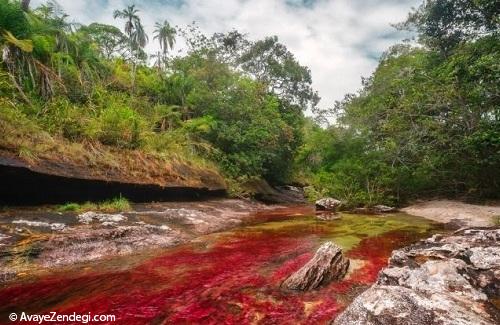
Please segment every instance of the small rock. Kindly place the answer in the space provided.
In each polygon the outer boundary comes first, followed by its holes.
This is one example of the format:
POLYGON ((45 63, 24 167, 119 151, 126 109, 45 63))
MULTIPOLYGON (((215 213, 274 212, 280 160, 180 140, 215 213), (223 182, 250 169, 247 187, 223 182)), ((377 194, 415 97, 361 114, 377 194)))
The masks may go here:
POLYGON ((394 207, 387 206, 385 205, 377 205, 373 207, 373 208, 376 213, 384 213, 395 212, 398 210, 394 207))
POLYGON ((316 201, 315 204, 317 210, 324 211, 333 211, 335 212, 337 207, 341 205, 341 201, 337 200, 333 198, 323 198, 321 199, 316 201))
POLYGON ((320 246, 313 258, 300 269, 287 278, 280 286, 287 289, 305 291, 314 289, 322 285, 324 285, 334 280, 339 280, 343 278, 347 272, 349 265, 349 260, 344 258, 341 248, 332 242, 326 242, 320 246))
POLYGON ((481 269, 491 269, 495 267, 500 268, 500 249, 497 247, 474 247, 470 249, 471 256, 470 254, 470 261, 476 268, 481 269))
POLYGON ((100 222, 104 225, 114 225, 119 222, 128 220, 127 219, 127 217, 121 214, 113 214, 99 213, 91 211, 80 214, 80 215, 76 216, 80 223, 89 224, 94 220, 96 220, 100 222))

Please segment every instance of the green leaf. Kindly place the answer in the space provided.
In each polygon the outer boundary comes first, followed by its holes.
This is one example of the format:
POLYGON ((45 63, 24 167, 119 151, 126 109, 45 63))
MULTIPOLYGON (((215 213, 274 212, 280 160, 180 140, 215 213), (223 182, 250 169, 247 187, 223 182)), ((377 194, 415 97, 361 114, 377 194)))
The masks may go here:
POLYGON ((2 36, 6 42, 15 46, 25 52, 32 52, 33 50, 33 44, 31 40, 20 40, 16 38, 13 34, 8 31, 2 31, 2 36))

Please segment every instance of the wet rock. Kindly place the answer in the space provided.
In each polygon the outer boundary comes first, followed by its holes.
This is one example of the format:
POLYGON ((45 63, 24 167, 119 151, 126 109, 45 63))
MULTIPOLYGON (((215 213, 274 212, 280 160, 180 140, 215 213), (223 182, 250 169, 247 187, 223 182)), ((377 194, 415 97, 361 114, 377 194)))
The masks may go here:
POLYGON ((331 281, 342 279, 345 275, 349 266, 349 260, 343 257, 341 248, 331 242, 326 242, 319 248, 313 258, 300 269, 287 278, 281 285, 282 288, 305 291, 314 289, 331 281))
POLYGON ((141 225, 139 226, 119 226, 111 228, 92 229, 78 230, 64 236, 54 236, 44 243, 42 251, 36 259, 36 263, 44 267, 52 267, 73 264, 78 262, 95 260, 108 256, 126 255, 137 251, 142 248, 146 248, 168 247, 184 241, 178 232, 174 231, 168 227, 149 225, 141 225))
POLYGON ((60 231, 65 229, 66 225, 62 223, 51 223, 39 221, 32 221, 21 219, 20 220, 16 220, 12 221, 13 224, 20 225, 24 225, 30 227, 38 227, 49 228, 52 230, 56 231, 60 231))
POLYGON ((91 211, 80 214, 76 217, 81 223, 85 224, 89 224, 93 222, 95 220, 100 222, 104 225, 114 225, 122 221, 126 221, 127 217, 121 214, 113 214, 99 213, 91 211))
POLYGON ((473 324, 478 325, 495 324, 490 316, 482 309, 478 310, 474 310, 470 308, 466 301, 458 301, 454 299, 449 295, 438 293, 430 296, 422 294, 414 290, 398 286, 375 285, 357 297, 354 301, 333 323, 335 325, 372 324, 411 325, 429 325, 433 324, 446 325, 468 325, 473 324))
POLYGON ((380 272, 376 285, 357 297, 353 303, 333 322, 338 325, 352 324, 496 324, 500 315, 488 300, 500 296, 500 241, 500 230, 468 229, 449 236, 437 235, 406 248, 394 251, 389 261, 389 266, 380 272))
POLYGON ((14 279, 15 279, 16 275, 17 275, 15 271, 8 269, 0 267, 0 284, 6 282, 8 282, 14 279))
POLYGON ((335 212, 337 208, 341 205, 341 201, 337 200, 333 198, 324 198, 317 200, 315 203, 316 209, 320 211, 333 211, 335 212))
POLYGON ((377 205, 373 207, 373 209, 375 212, 376 213, 386 213, 395 212, 398 210, 394 207, 392 207, 384 205, 377 205))

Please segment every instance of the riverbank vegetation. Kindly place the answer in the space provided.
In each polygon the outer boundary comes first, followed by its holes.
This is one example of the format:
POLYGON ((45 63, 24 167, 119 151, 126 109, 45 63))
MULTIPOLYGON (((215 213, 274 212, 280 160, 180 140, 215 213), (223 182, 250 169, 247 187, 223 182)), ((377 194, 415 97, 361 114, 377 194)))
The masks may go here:
POLYGON ((140 17, 140 11, 133 6, 115 12, 113 17, 123 23, 123 31, 113 26, 94 23, 87 26, 74 24, 54 1, 36 8, 23 10, 20 1, 0 0, 0 23, 3 60, 0 71, 1 121, 4 132, 0 145, 28 159, 34 159, 48 148, 61 156, 76 156, 83 151, 100 152, 99 156, 113 161, 113 147, 123 152, 136 151, 159 158, 183 160, 199 166, 218 169, 229 179, 242 180, 254 177, 263 177, 276 182, 283 181, 289 174, 289 164, 302 140, 303 112, 317 103, 317 95, 312 89, 309 69, 300 65, 289 51, 274 36, 258 41, 250 41, 237 31, 208 37, 200 33, 195 25, 177 29, 165 21, 156 23, 154 35, 146 35, 140 17), (176 38, 182 38, 189 48, 184 55, 171 55, 176 38), (149 57, 143 49, 149 40, 159 43, 161 51, 149 57))
POLYGON ((396 27, 413 31, 417 37, 417 43, 398 44, 386 51, 372 76, 363 80, 363 87, 359 92, 347 95, 343 101, 336 103, 332 109, 323 112, 324 116, 329 116, 335 123, 326 129, 310 123, 306 129, 306 141, 297 158, 298 167, 305 168, 304 174, 315 184, 316 195, 326 194, 343 199, 352 205, 384 203, 396 204, 420 197, 459 197, 469 199, 498 198, 500 191, 500 73, 499 11, 496 1, 463 1, 434 0, 426 1, 409 15, 408 20, 396 27))
POLYGON ((274 184, 291 183, 307 185, 310 198, 327 195, 341 199, 349 205, 400 204, 415 197, 444 196, 475 198, 495 198, 500 194, 500 108, 498 83, 500 78, 499 13, 494 1, 427 1, 409 15, 408 20, 396 27, 412 30, 418 41, 396 45, 384 53, 374 74, 363 81, 363 88, 327 110, 318 109, 319 96, 312 88, 311 72, 274 36, 255 41, 236 31, 206 36, 194 25, 183 27, 171 26, 168 21, 156 22, 154 35, 147 35, 141 21, 141 12, 134 6, 116 9, 113 16, 123 28, 97 23, 86 25, 75 24, 54 1, 32 9, 28 1, 0 0, 0 46, 3 52, 0 67, 0 149, 8 150, 27 160, 36 160, 39 155, 49 152, 68 159, 86 157, 95 165, 123 167, 128 153, 143 160, 181 161, 200 169, 220 171, 235 190, 248 179, 262 178, 274 184), (147 42, 157 42, 161 50, 149 56, 145 50, 147 42), (185 52, 174 52, 176 42, 185 43, 185 52), (305 112, 314 112, 314 118, 305 118, 305 112))
POLYGON ((120 196, 115 198, 101 202, 96 203, 94 202, 86 202, 82 204, 70 202, 57 207, 57 212, 65 212, 69 211, 80 212, 92 211, 109 212, 107 213, 116 212, 121 212, 128 211, 132 209, 130 202, 125 198, 120 196))

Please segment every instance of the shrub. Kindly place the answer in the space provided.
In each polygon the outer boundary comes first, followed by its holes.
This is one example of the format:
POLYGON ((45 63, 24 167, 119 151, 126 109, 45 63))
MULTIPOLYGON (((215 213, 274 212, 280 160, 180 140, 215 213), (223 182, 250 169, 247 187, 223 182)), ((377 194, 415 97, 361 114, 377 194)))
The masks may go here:
POLYGON ((131 206, 129 202, 125 197, 119 196, 119 197, 98 203, 88 202, 81 204, 72 202, 61 205, 56 208, 57 211, 64 212, 70 212, 68 211, 79 212, 90 211, 117 212, 127 211, 131 210, 131 206))
POLYGON ((104 144, 109 145, 132 149, 140 147, 142 133, 145 132, 145 121, 131 108, 114 103, 108 107, 101 111, 99 115, 96 119, 92 120, 87 131, 87 135, 91 138, 95 138, 104 144))

